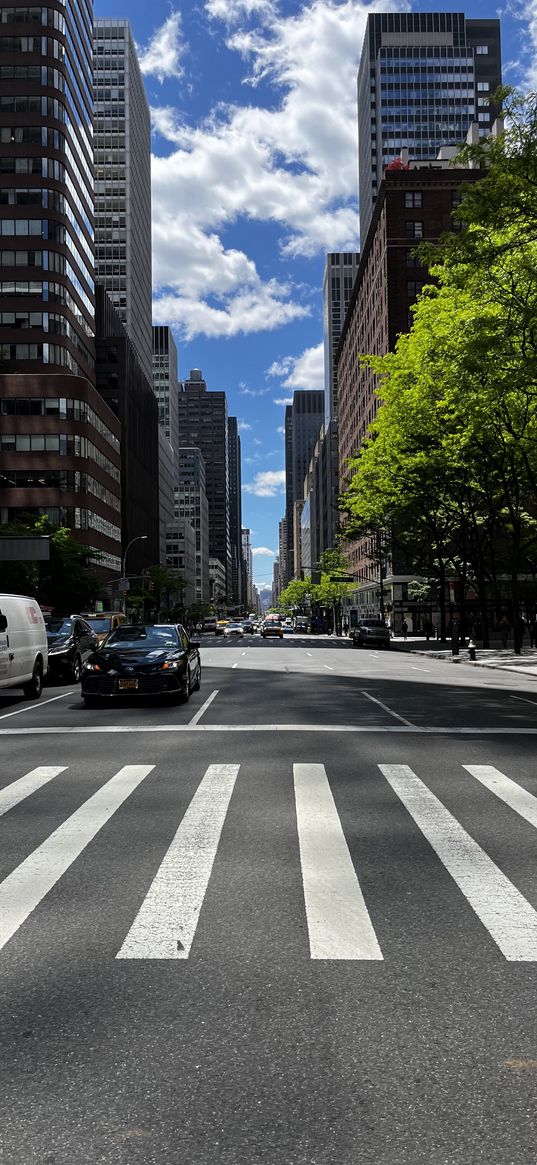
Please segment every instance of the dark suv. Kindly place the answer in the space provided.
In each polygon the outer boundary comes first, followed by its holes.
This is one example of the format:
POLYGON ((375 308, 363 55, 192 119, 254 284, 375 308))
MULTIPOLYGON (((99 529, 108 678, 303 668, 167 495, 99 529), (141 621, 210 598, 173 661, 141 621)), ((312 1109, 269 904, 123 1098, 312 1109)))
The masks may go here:
POLYGON ((65 676, 70 681, 79 682, 83 664, 91 653, 98 647, 98 637, 88 623, 79 616, 75 615, 68 617, 46 615, 45 620, 48 644, 48 657, 49 677, 54 680, 65 676))
POLYGON ((378 646, 385 648, 390 648, 390 632, 384 621, 379 619, 360 619, 353 630, 352 637, 353 647, 378 646))

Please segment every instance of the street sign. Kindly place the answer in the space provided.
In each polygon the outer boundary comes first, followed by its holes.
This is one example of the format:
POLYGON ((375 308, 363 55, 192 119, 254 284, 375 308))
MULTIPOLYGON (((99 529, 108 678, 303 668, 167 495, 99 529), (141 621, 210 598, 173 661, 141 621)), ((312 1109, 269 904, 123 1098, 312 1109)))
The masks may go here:
POLYGON ((341 583, 354 582, 354 576, 349 574, 330 575, 330 582, 341 583))
POLYGON ((123 578, 119 580, 118 588, 119 592, 127 593, 130 589, 130 583, 129 579, 123 578))

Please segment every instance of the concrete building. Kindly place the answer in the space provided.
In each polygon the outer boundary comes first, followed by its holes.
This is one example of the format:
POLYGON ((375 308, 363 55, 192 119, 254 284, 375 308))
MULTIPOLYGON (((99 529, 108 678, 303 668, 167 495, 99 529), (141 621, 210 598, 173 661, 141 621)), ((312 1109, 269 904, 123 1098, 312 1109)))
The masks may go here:
POLYGON ((277 606, 280 591, 280 567, 279 560, 275 559, 273 566, 273 574, 271 598, 270 606, 277 606))
POLYGON ((226 572, 224 566, 220 560, 216 558, 209 558, 210 601, 217 609, 226 604, 226 572))
POLYGON ((279 522, 278 556, 280 576, 279 589, 280 593, 287 584, 288 571, 287 570, 287 521, 285 516, 279 522))
POLYGON ((241 534, 242 540, 242 554, 245 566, 246 584, 246 593, 244 597, 244 601, 249 611, 256 609, 254 605, 253 563, 251 543, 251 532, 249 528, 242 528, 241 534))
POLYGON ((95 251, 97 279, 104 285, 126 328, 146 378, 152 384, 152 263, 151 240, 151 140, 150 113, 131 29, 127 19, 96 19, 94 26, 95 126, 95 251))
POLYGON ((175 520, 187 520, 195 531, 195 603, 200 604, 207 604, 210 600, 209 569, 209 516, 206 489, 206 474, 204 458, 199 448, 191 447, 180 447, 178 451, 178 460, 177 483, 175 490, 175 520))
POLYGON ((175 519, 167 528, 167 539, 166 566, 171 569, 179 571, 185 583, 185 587, 181 595, 181 605, 187 610, 196 603, 196 537, 194 529, 187 519, 175 519))
POLYGON ((241 446, 237 418, 228 417, 229 494, 230 520, 231 578, 229 589, 230 603, 240 608, 243 601, 242 540, 241 534, 242 526, 241 450, 241 446))
POLYGON ((226 586, 223 593, 228 594, 231 585, 232 573, 230 527, 228 433, 227 399, 224 391, 208 391, 200 369, 190 371, 190 378, 182 382, 178 400, 179 412, 179 440, 181 445, 199 447, 204 457, 206 472, 206 490, 209 509, 209 557, 220 561, 226 573, 226 586))
POLYGON ((351 297, 360 257, 357 252, 329 253, 326 257, 323 281, 323 316, 324 352, 325 425, 337 421, 337 353, 343 324, 351 297))
POLYGON ((435 158, 441 146, 463 143, 471 122, 477 121, 481 134, 488 134, 499 111, 488 102, 501 81, 500 25, 497 19, 466 19, 462 12, 408 12, 371 13, 368 17, 358 74, 359 188, 361 241, 365 240, 386 165, 398 157, 402 148, 408 148, 411 160, 435 158))
POLYGON ((0 482, 0 519, 4 524, 28 512, 47 515, 52 522, 70 526, 74 540, 90 546, 93 566, 104 579, 121 571, 120 425, 95 388, 95 313, 94 252, 92 6, 87 0, 51 0, 49 6, 2 6, 2 52, 0 66, 0 170, 1 270, 0 351, 4 360, 0 377, 0 444, 2 463, 0 482))
POLYGON ((178 363, 177 348, 170 328, 166 326, 152 326, 152 382, 159 409, 159 423, 176 456, 179 445, 178 398, 179 392, 178 363))
POLYGON ((159 423, 158 430, 158 495, 159 517, 159 539, 158 562, 162 565, 166 565, 167 553, 167 532, 170 525, 174 520, 175 507, 176 463, 176 456, 163 428, 159 423))
POLYGON ((322 390, 298 390, 294 392, 292 406, 286 406, 285 423, 286 517, 286 535, 287 539, 286 554, 286 585, 294 575, 294 503, 303 498, 304 482, 313 450, 324 418, 324 394, 322 390))
MULTIPOLYGON (((376 374, 357 359, 360 353, 383 355, 394 349, 398 334, 409 330, 412 320, 410 309, 425 282, 431 282, 426 269, 420 267, 414 253, 417 239, 433 241, 452 228, 451 210, 459 202, 461 183, 479 180, 481 171, 453 168, 442 158, 434 162, 413 165, 409 170, 387 170, 381 184, 368 234, 364 244, 353 294, 343 329, 338 356, 338 393, 340 480, 343 491, 351 475, 346 460, 356 455, 377 411, 376 374)), ((356 605, 362 615, 378 614, 378 555, 370 538, 345 545, 350 572, 361 586, 356 596, 356 605)), ((405 598, 404 588, 409 580, 404 571, 404 563, 396 563, 388 553, 386 599, 396 605, 405 598)))
MULTIPOLYGON (((139 574, 150 566, 166 560, 160 556, 159 527, 159 443, 158 405, 151 387, 139 363, 137 355, 120 318, 103 288, 97 284, 97 389, 121 427, 121 521, 123 533, 123 550, 135 538, 145 535, 147 540, 136 542, 128 552, 128 574, 139 574)), ((168 519, 173 520, 173 510, 168 519)))

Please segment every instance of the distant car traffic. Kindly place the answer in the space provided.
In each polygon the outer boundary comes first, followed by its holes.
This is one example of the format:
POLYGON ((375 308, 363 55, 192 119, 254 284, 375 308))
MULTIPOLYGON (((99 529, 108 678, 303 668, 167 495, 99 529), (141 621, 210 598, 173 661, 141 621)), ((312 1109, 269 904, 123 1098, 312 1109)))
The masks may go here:
POLYGON ((263 638, 270 637, 276 637, 283 638, 283 629, 277 617, 269 617, 264 620, 261 629, 261 635, 263 638))
POLYGON ((120 612, 102 612, 100 613, 83 613, 82 617, 89 625, 97 637, 99 643, 103 642, 107 635, 123 622, 126 622, 126 617, 124 613, 120 612))
POLYGON ((360 647, 377 645, 386 648, 390 648, 390 631, 383 620, 375 619, 360 619, 353 629, 352 638, 353 647, 360 647))
POLYGON ((192 691, 199 689, 201 681, 201 663, 198 643, 191 642, 184 628, 177 624, 156 624, 134 625, 123 624, 108 636, 102 645, 90 655, 82 671, 82 695, 87 705, 92 705, 103 699, 125 695, 152 695, 169 696, 187 702, 192 691))
POLYGON ((283 630, 285 634, 294 633, 295 628, 293 622, 290 618, 285 618, 283 625, 283 630))
POLYGON ((226 626, 229 624, 229 620, 226 619, 222 620, 218 620, 215 627, 215 633, 218 637, 224 634, 226 626))
POLYGON ((249 619, 245 619, 241 621, 241 625, 245 634, 251 634, 254 630, 254 626, 253 622, 249 619))
POLYGON ((238 637, 243 637, 243 626, 237 623, 228 623, 224 630, 224 635, 226 638, 235 636, 238 637))
POLYGON ((83 665, 90 655, 98 646, 97 634, 87 622, 79 616, 74 615, 67 618, 45 615, 45 625, 47 634, 49 675, 52 680, 67 676, 70 681, 77 683, 80 679, 83 665))

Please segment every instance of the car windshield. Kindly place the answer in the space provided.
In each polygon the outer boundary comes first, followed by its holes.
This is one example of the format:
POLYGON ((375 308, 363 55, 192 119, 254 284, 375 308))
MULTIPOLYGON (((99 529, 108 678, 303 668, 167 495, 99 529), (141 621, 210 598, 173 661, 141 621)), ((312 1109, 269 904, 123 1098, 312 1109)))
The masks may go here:
POLYGON ((386 624, 380 620, 362 620, 361 625, 367 628, 371 628, 375 629, 380 628, 386 628, 386 624))
POLYGON ((174 627, 158 626, 121 626, 109 635, 105 642, 106 648, 137 649, 163 649, 176 648, 181 645, 178 634, 174 627))
POLYGON ((93 630, 98 633, 110 631, 111 622, 111 618, 99 618, 87 617, 87 621, 93 630))
POLYGON ((45 621, 48 638, 65 637, 72 635, 72 625, 70 619, 58 618, 51 618, 47 617, 45 621))

